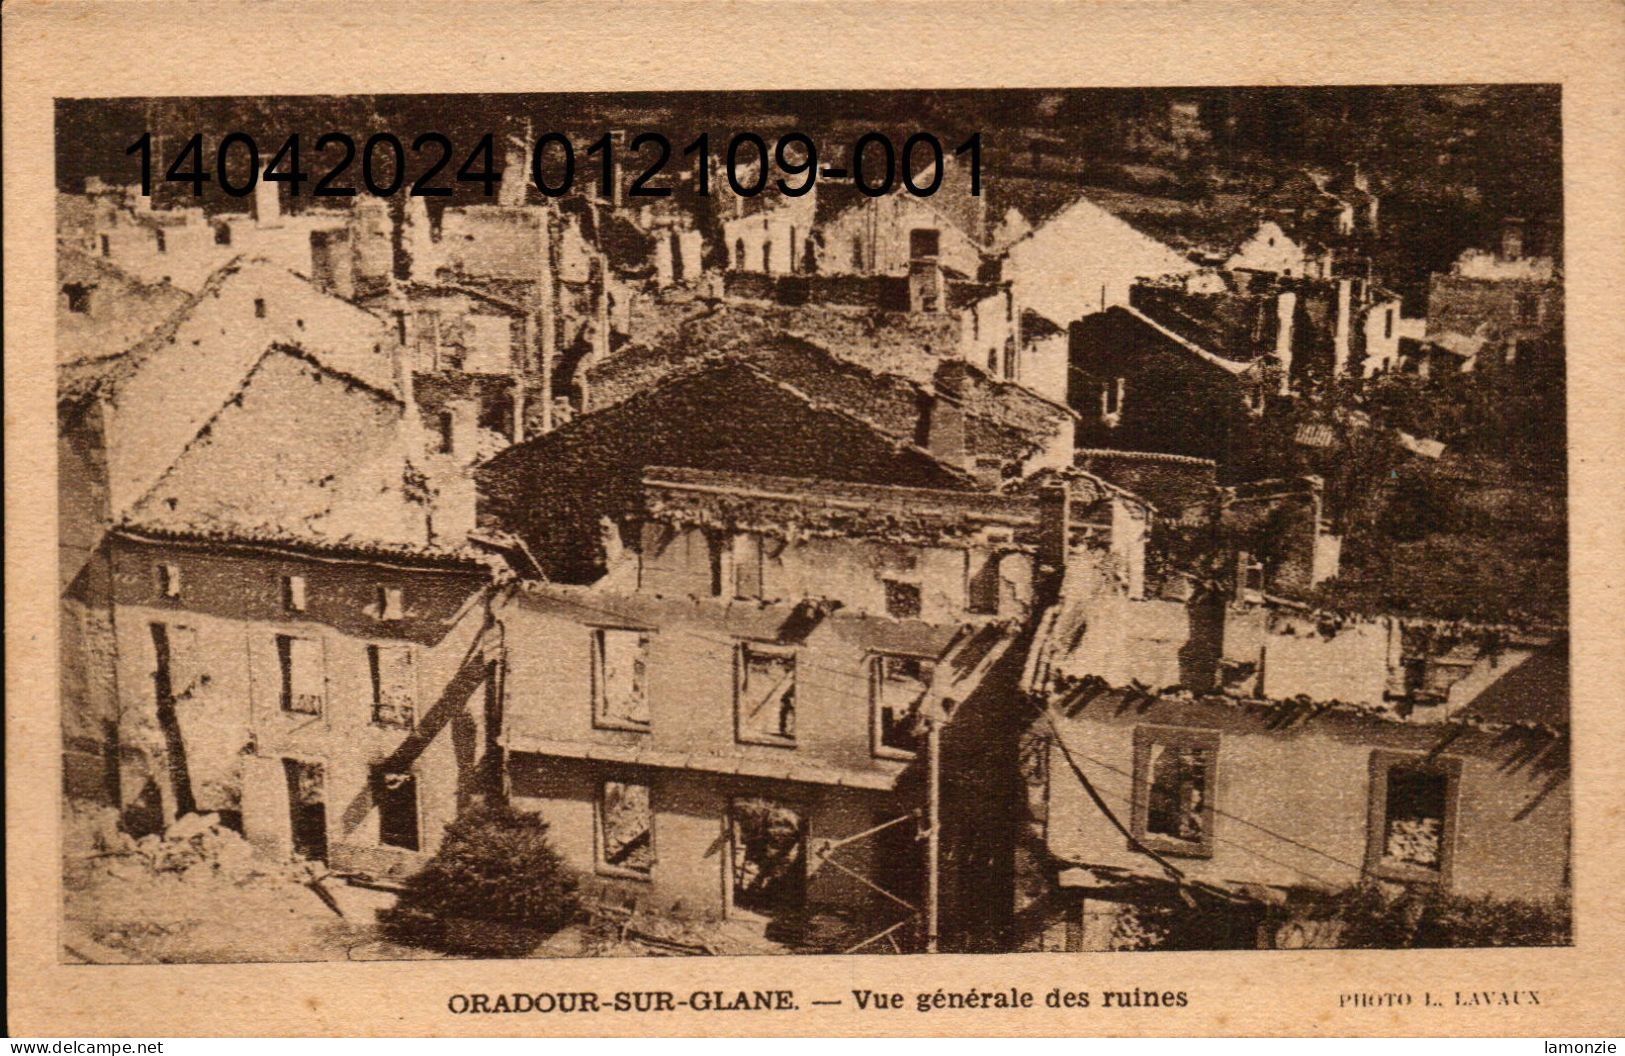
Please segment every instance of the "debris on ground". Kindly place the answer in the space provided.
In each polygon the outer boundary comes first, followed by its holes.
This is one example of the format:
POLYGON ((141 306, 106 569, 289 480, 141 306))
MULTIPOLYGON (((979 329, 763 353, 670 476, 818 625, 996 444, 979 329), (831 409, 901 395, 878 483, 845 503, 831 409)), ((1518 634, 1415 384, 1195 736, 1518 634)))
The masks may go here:
POLYGON ((620 900, 611 895, 582 898, 583 924, 567 929, 578 948, 566 951, 563 932, 538 953, 545 955, 584 956, 668 956, 757 955, 789 952, 787 947, 761 938, 760 928, 741 927, 738 922, 695 919, 651 911, 633 900, 620 900))
POLYGON ((221 824, 218 814, 186 814, 174 822, 161 834, 150 834, 137 838, 116 827, 98 823, 92 829, 92 839, 96 850, 87 858, 93 866, 118 879, 132 880, 147 875, 173 873, 192 880, 204 874, 222 874, 239 880, 270 869, 256 858, 251 847, 237 831, 221 824))

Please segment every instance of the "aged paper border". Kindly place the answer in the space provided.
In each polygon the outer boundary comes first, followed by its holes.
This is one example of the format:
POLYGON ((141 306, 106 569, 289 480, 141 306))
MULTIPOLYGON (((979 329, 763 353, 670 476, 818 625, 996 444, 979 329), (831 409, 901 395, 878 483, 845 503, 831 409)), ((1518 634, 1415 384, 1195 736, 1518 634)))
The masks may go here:
POLYGON ((413 1035, 1163 1035, 1582 1035, 1620 1032, 1625 916, 1619 901, 1625 782, 1625 663, 1625 530, 1619 516, 1625 481, 1625 326, 1619 310, 1625 240, 1625 4, 1619 0, 1426 2, 1245 0, 1036 3, 505 3, 108 3, 14 0, 4 6, 4 218, 7 651, 6 763, 10 1034, 14 1036, 413 1035), (1563 85, 1572 507, 1576 948, 1547 950, 1259 952, 962 956, 134 966, 63 966, 57 962, 58 893, 54 431, 53 96, 593 90, 1111 86, 1467 82, 1559 82, 1563 85), (452 993, 793 988, 803 1008, 797 1013, 452 1016, 452 993), (1537 989, 1539 1008, 1339 1009, 1340 993, 1537 989), (1187 1008, 1151 1010, 1046 1010, 1041 995, 1054 988, 1187 990, 1187 1008), (1024 1012, 913 1011, 915 992, 1014 986, 1037 991, 1039 1006, 1024 1012), (858 985, 905 992, 905 1011, 857 1013, 847 991, 858 985), (809 1008, 809 999, 845 997, 842 1008, 809 1008))

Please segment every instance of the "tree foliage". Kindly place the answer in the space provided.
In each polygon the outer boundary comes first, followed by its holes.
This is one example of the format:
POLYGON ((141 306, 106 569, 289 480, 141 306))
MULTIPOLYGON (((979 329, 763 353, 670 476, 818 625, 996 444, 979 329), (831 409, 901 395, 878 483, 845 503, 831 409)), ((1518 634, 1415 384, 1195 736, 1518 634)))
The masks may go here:
POLYGON ((459 917, 551 932, 569 922, 576 911, 578 879, 550 844, 547 823, 536 815, 499 804, 475 806, 447 827, 439 851, 420 871, 408 879, 396 907, 405 916, 424 916, 441 921, 459 917))

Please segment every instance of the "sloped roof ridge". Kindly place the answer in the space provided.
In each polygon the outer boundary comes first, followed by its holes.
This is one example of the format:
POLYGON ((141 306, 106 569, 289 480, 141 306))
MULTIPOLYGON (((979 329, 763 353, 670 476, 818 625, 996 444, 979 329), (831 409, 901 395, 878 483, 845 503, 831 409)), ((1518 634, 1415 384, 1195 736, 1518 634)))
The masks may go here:
POLYGON ((1132 305, 1119 305, 1118 307, 1133 317, 1202 359, 1233 374, 1246 373, 1254 364, 1237 362, 1220 356, 1199 346, 1194 342, 1172 330, 1132 305))
POLYGON ((946 461, 918 444, 900 437, 883 429, 869 419, 835 404, 815 398, 794 385, 774 377, 748 361, 735 360, 738 365, 768 384, 790 395, 814 410, 840 418, 886 440, 895 450, 911 452, 927 459, 956 477, 974 483, 974 477, 964 469, 946 461))
POLYGON ((201 442, 212 433, 220 419, 231 407, 240 405, 247 390, 273 356, 287 355, 318 371, 359 389, 375 399, 399 407, 404 406, 398 397, 365 381, 326 365, 295 344, 273 340, 259 356, 230 396, 214 411, 165 470, 141 496, 131 504, 120 523, 136 524, 135 518, 201 442))

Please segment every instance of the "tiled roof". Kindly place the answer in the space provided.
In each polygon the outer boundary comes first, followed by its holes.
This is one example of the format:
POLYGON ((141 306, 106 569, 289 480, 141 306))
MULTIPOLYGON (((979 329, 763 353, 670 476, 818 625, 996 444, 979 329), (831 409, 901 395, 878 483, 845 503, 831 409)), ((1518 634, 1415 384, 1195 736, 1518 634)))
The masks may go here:
POLYGON ((973 489, 976 485, 965 471, 942 462, 913 442, 882 430, 854 410, 842 391, 800 383, 816 374, 790 378, 739 358, 722 357, 670 376, 653 388, 504 451, 478 470, 481 527, 509 532, 524 541, 551 577, 571 581, 592 578, 602 562, 601 538, 606 517, 612 524, 641 510, 643 470, 652 465, 753 472, 858 482, 973 489))
MULTIPOLYGON (((63 364, 58 371, 58 403, 78 403, 94 397, 115 398, 121 385, 134 376, 151 360, 169 353, 196 354, 196 348, 181 349, 176 342, 177 336, 206 302, 219 297, 222 288, 250 268, 267 267, 311 287, 313 295, 345 303, 358 319, 372 325, 372 318, 363 310, 317 289, 309 279, 258 258, 237 257, 211 274, 205 282, 156 327, 128 349, 113 355, 63 364)), ((310 347, 304 353, 343 369, 354 365, 353 359, 341 362, 326 349, 310 347)), ((384 383, 390 376, 391 368, 386 358, 379 358, 368 379, 375 385, 384 383)), ((237 339, 222 332, 227 342, 237 339)))
MULTIPOLYGON (((817 327, 807 326, 805 334, 790 332, 797 327, 798 312, 750 305, 724 304, 707 313, 684 320, 657 345, 629 344, 589 372, 589 391, 597 402, 645 391, 669 378, 686 376, 732 359, 743 362, 797 390, 813 402, 837 407, 897 439, 913 442, 919 434, 922 412, 931 397, 931 386, 896 374, 880 372, 832 353, 817 342, 817 327)), ((953 374, 968 412, 967 457, 987 456, 1009 466, 1025 459, 1057 435, 1072 417, 1072 411, 1017 385, 996 380, 950 353, 938 360, 917 348, 903 348, 895 358, 919 357, 935 374, 945 370, 953 374)))
POLYGON ((298 348, 274 345, 258 360, 235 395, 217 412, 126 517, 124 528, 172 537, 363 550, 444 557, 472 554, 463 540, 438 540, 428 530, 433 501, 409 461, 404 409, 394 395, 326 367, 298 348))

